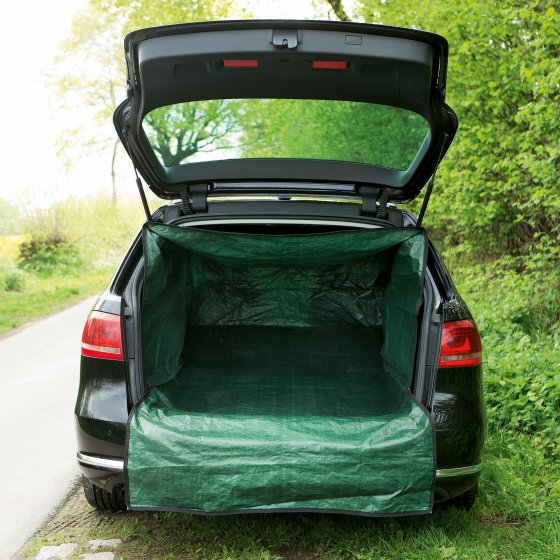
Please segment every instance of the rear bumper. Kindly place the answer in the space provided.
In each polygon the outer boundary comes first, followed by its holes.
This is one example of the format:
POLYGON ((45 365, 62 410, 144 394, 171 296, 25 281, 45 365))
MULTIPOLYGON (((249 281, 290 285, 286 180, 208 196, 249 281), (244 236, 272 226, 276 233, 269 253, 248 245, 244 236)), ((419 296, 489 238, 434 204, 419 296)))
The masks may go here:
POLYGON ((111 492, 115 486, 124 484, 124 459, 112 458, 99 456, 78 452, 77 455, 77 461, 81 471, 84 476, 99 487, 111 492))
POLYGON ((434 492, 434 503, 441 503, 458 496, 469 490, 477 483, 482 467, 482 462, 477 464, 453 468, 440 469, 436 470, 436 484, 434 492))
MULTIPOLYGON (((84 475, 98 486, 110 491, 117 485, 124 483, 124 460, 119 458, 104 457, 78 452, 77 461, 84 475)), ((453 468, 440 469, 436 470, 436 479, 435 502, 441 502, 461 494, 473 486, 477 481, 483 464, 478 464, 453 468)))
POLYGON ((482 462, 477 464, 468 466, 436 470, 436 480, 443 480, 454 479, 462 477, 476 474, 478 475, 482 469, 482 462))
MULTIPOLYGON (((77 455, 78 464, 83 467, 123 473, 124 468, 124 460, 120 459, 101 457, 91 455, 78 452, 77 455)), ((479 473, 482 468, 482 463, 463 467, 436 470, 436 480, 452 479, 479 473)))
POLYGON ((102 457, 92 455, 78 452, 77 457, 78 464, 82 467, 93 469, 100 469, 104 471, 123 472, 124 466, 124 460, 121 459, 102 457))

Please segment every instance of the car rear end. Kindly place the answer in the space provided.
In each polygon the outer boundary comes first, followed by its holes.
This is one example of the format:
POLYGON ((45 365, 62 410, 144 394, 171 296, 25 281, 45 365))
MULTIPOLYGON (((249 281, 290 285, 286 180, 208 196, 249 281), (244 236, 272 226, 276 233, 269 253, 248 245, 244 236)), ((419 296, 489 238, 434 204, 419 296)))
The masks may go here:
MULTIPOLYGON (((122 497, 124 481, 124 457, 127 418, 146 390, 143 382, 140 334, 141 326, 140 315, 144 266, 140 238, 137 238, 108 290, 101 296, 84 329, 80 389, 76 406, 79 461, 84 475, 94 486, 86 482, 87 494, 98 508, 121 509, 126 506, 122 497)), ((437 460, 435 503, 444 502, 468 494, 476 484, 480 472, 485 420, 482 393, 482 374, 480 340, 468 309, 457 293, 435 250, 430 246, 421 313, 419 317, 417 367, 411 389, 415 396, 431 414, 435 428, 437 460)), ((233 200, 211 203, 217 214, 183 216, 179 204, 162 208, 156 214, 156 220, 167 218, 186 227, 234 231, 247 230, 268 231, 272 228, 293 232, 295 227, 305 227, 308 231, 368 227, 395 228, 389 221, 355 216, 359 208, 352 202, 315 202, 315 208, 321 211, 321 218, 300 214, 311 202, 298 202, 278 195, 274 202, 270 200, 254 202, 250 215, 224 219, 218 206, 228 204, 228 216, 236 203, 247 213, 247 201, 233 200), (273 220, 258 210, 269 211, 272 204, 281 206, 285 216, 278 216, 278 207, 273 220), (347 216, 340 218, 341 207, 346 208, 347 216)), ((401 215, 402 226, 414 219, 406 213, 401 215)), ((394 223, 398 211, 392 210, 394 223)))
POLYGON ((114 123, 134 166, 147 221, 107 291, 101 296, 84 329, 80 390, 76 407, 79 453, 86 495, 91 504, 106 509, 166 509, 210 513, 267 510, 323 510, 378 515, 431 512, 432 503, 453 500, 469 508, 475 496, 484 432, 480 338, 471 317, 421 226, 439 163, 457 131, 457 118, 445 103, 447 43, 441 36, 417 31, 359 24, 260 21, 193 24, 141 30, 125 38, 129 97, 115 110, 114 123), (232 394, 242 395, 243 369, 253 370, 258 355, 271 374, 271 355, 295 373, 292 402, 267 393, 284 380, 279 369, 259 391, 277 407, 263 416, 256 398, 232 425, 244 405, 223 395, 227 375, 215 386, 204 384, 243 359, 232 394), (248 421, 267 424, 284 444, 263 458, 259 429, 247 440, 248 421), (140 176, 160 198, 178 201, 150 214, 140 176), (429 181, 419 220, 397 207, 418 195, 429 181), (368 402, 366 384, 351 397, 343 380, 371 383, 379 374, 384 376, 368 402), (333 441, 320 440, 336 423, 337 391, 348 406, 333 441), (177 396, 204 368, 199 400, 177 396), (346 472, 338 486, 317 467, 341 460, 337 473, 346 472), (390 444, 364 431, 350 450, 349 440, 369 421, 390 444), (221 442, 233 428, 231 443, 240 457, 229 464, 221 442), (250 466, 270 473, 269 486, 245 475, 250 466), (341 373, 322 380, 316 365, 323 359, 325 373, 337 365, 341 373), (331 396, 327 408, 317 409, 323 381, 331 396), (380 478, 374 478, 372 458, 359 453, 366 448, 379 458, 380 478), (420 482, 419 500, 396 500, 420 482), (192 476, 208 489, 198 502, 192 476), (306 433, 313 444, 298 447, 297 432, 306 433), (273 465, 281 465, 285 483, 277 485, 273 465), (356 361, 357 355, 376 347, 370 361, 356 361), (298 375, 316 373, 298 390, 298 375), (257 327, 248 338, 233 339, 248 327, 257 327), (198 336, 209 326, 216 343, 198 336), (263 335, 269 327, 280 328, 272 338, 263 335), (364 480, 350 474, 359 464, 364 480), (235 471, 238 485, 222 474, 235 471), (395 386, 384 399, 376 392, 395 386), (300 472, 313 473, 302 486, 300 472), (345 499, 345 492, 358 493, 359 499, 345 499), (289 295, 282 304, 275 290, 289 295), (207 433, 208 425, 223 427, 207 433), (316 460, 307 452, 316 447, 316 460))

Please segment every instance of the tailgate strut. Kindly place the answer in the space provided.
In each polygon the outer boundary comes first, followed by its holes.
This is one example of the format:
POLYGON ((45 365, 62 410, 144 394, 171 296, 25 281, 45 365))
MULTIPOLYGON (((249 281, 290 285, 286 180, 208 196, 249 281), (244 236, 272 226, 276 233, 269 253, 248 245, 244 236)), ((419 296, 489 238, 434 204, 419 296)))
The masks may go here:
POLYGON ((416 227, 421 227, 423 220, 429 201, 433 188, 437 171, 443 157, 445 148, 446 147, 449 136, 446 132, 443 136, 442 146, 440 150, 434 171, 429 181, 416 224, 416 227))
POLYGON ((145 214, 148 222, 151 221, 151 215, 143 186, 136 167, 133 163, 134 170, 136 177, 136 182, 140 195, 145 214))
POLYGON ((138 171, 133 158, 128 138, 130 128, 128 126, 123 129, 123 135, 126 141, 126 148, 129 154, 133 167, 136 179, 136 183, 138 188, 141 200, 146 217, 148 222, 150 222, 152 218, 151 214, 145 193, 138 171))

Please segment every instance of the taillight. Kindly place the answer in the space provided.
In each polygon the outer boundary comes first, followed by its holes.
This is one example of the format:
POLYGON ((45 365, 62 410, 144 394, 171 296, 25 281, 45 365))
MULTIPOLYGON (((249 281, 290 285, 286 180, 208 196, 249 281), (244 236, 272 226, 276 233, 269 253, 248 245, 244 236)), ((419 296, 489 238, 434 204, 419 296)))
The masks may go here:
POLYGON ((458 367, 479 365, 482 361, 482 346, 480 336, 474 321, 470 320, 460 320, 451 322, 443 323, 439 364, 439 368, 448 367, 458 367))
POLYGON ((82 336, 81 351, 83 356, 113 360, 123 360, 123 353, 121 327, 121 317, 117 315, 96 311, 92 311, 87 319, 82 336))

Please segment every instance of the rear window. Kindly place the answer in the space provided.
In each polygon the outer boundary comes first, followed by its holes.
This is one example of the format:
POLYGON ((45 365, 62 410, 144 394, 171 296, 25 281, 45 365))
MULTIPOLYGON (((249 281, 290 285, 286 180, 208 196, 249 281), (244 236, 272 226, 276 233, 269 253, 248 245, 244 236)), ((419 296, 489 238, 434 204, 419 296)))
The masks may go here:
POLYGON ((165 168, 189 163, 230 159, 261 158, 276 158, 333 160, 379 166, 399 170, 407 170, 418 155, 423 155, 429 141, 429 128, 425 118, 415 113, 401 108, 351 101, 296 99, 235 99, 231 100, 209 100, 186 102, 158 108, 148 113, 143 119, 143 129, 156 156, 165 168))

